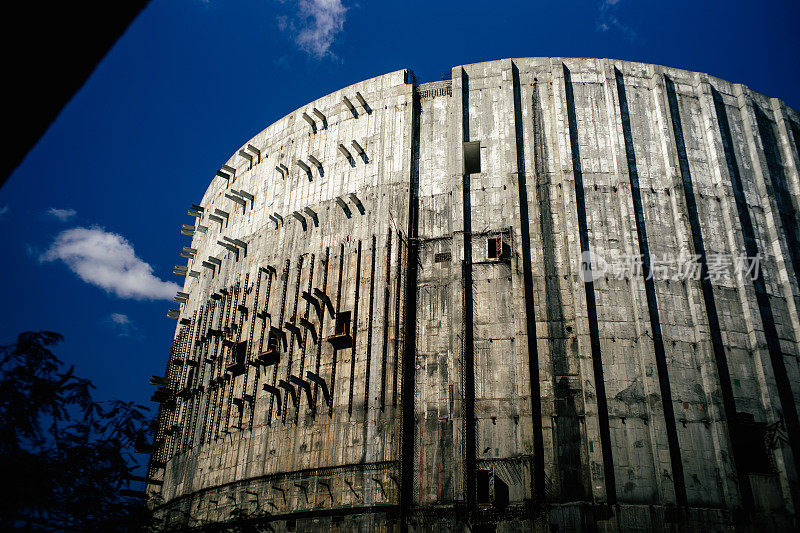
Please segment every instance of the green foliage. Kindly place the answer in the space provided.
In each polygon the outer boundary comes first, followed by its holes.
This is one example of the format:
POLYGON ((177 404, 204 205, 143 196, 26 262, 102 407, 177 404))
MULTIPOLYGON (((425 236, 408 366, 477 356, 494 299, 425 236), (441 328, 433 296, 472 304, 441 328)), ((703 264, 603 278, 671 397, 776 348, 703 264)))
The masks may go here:
POLYGON ((64 371, 64 365, 49 349, 63 339, 57 332, 22 332, 14 344, 0 347, 0 484, 0 529, 21 529, 32 531, 142 531, 150 524, 149 513, 142 499, 120 496, 120 491, 128 487, 128 478, 137 466, 133 453, 134 441, 150 423, 146 408, 131 402, 118 401, 96 402, 92 397, 93 386, 89 380, 75 376, 72 367, 64 371))

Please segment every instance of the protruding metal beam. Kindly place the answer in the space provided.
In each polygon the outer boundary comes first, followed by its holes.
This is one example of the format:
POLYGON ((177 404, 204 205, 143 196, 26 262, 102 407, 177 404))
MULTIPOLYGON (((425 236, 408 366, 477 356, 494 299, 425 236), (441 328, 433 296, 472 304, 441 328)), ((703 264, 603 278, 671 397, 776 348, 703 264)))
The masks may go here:
POLYGON ((225 193, 225 197, 238 204, 245 208, 247 203, 244 199, 232 194, 225 193))
POLYGON ((287 321, 284 323, 284 327, 291 332, 292 332, 293 336, 297 343, 298 349, 302 349, 301 338, 301 331, 299 327, 295 324, 287 321))
POLYGON ((304 207, 303 211, 313 220, 315 226, 318 226, 319 224, 317 213, 314 211, 309 207, 304 207))
POLYGON ((298 389, 302 389, 306 393, 307 402, 310 408, 313 408, 313 396, 312 398, 310 383, 307 381, 297 376, 289 375, 288 381, 297 385, 298 389))
POLYGON ((356 98, 362 106, 367 113, 371 113, 371 109, 364 98, 361 94, 360 92, 356 92, 356 98))
POLYGON ((302 225, 304 230, 306 229, 306 221, 302 214, 300 212, 296 210, 296 211, 292 212, 292 216, 302 223, 302 225))
POLYGON ((313 290, 314 294, 325 306, 327 308, 332 319, 335 319, 336 313, 332 304, 330 297, 324 292, 320 289, 315 287, 313 290))
POLYGON ((304 231, 308 230, 307 229, 307 223, 305 219, 302 214, 298 211, 295 211, 290 214, 300 222, 302 226, 304 231))
POLYGON ((242 189, 238 190, 238 195, 246 200, 248 200, 252 203, 254 200, 254 195, 242 189))
POLYGON ((248 150, 257 156, 257 162, 259 162, 260 164, 261 158, 261 150, 251 144, 247 144, 246 149, 247 150, 248 150))
POLYGON ((188 270, 188 275, 195 278, 199 278, 200 276, 200 272, 194 270, 190 270, 189 272, 188 270))
POLYGON ((197 204, 191 204, 190 209, 202 213, 205 211, 205 208, 197 204))
POLYGON ((208 227, 203 225, 198 224, 195 230, 203 233, 206 233, 208 229, 208 227))
POLYGON ((280 166, 276 165, 275 168, 281 175, 282 177, 282 179, 286 179, 286 175, 285 175, 283 170, 280 166))
POLYGON ((292 404, 296 407, 298 406, 297 393, 296 389, 289 383, 286 380, 280 379, 278 383, 279 387, 285 390, 292 400, 292 404))
POLYGON ((217 171, 215 175, 218 177, 225 179, 229 182, 232 176, 229 174, 220 170, 218 171, 217 171))
POLYGON ((348 161, 352 160, 352 155, 350 152, 344 145, 340 143, 338 146, 339 151, 348 159, 348 161))
POLYGON ((306 378, 310 381, 321 387, 325 403, 329 406, 331 405, 331 399, 328 387, 326 381, 322 377, 315 373, 307 370, 306 374, 306 378))
POLYGON ((240 248, 241 248, 246 251, 248 246, 245 242, 239 239, 233 239, 225 236, 223 239, 224 240, 231 244, 240 248))
POLYGON ((348 219, 351 217, 351 213, 350 209, 345 200, 341 197, 336 197, 335 200, 337 204, 341 207, 348 219))
POLYGON ((299 318, 299 323, 308 330, 312 337, 313 344, 316 344, 318 340, 316 329, 313 323, 306 319, 302 317, 299 318))
POLYGON ((235 253, 237 256, 237 261, 238 259, 238 249, 234 246, 233 245, 223 241, 219 240, 218 239, 217 244, 218 244, 229 251, 235 253))
POLYGON ((365 210, 362 203, 355 193, 350 193, 349 196, 350 199, 356 207, 361 214, 364 214, 365 210))
POLYGON ((218 216, 214 215, 209 215, 208 219, 219 223, 221 228, 225 225, 225 220, 222 218, 218 216))
POLYGON ((313 114, 320 119, 320 120, 322 124, 322 129, 325 129, 327 126, 327 120, 325 116, 319 109, 315 108, 313 108, 313 114))
POLYGON ((313 133, 316 133, 317 129, 315 121, 305 112, 303 112, 301 116, 309 125, 311 128, 313 133))
POLYGON ((362 156, 366 155, 364 150, 361 146, 356 140, 352 140, 351 144, 358 154, 362 156))
POLYGON ((351 101, 346 97, 348 96, 343 96, 343 102, 346 107, 350 110, 354 117, 358 116, 357 112, 354 106, 351 101))
POLYGON ((228 164, 223 164, 221 169, 224 171, 226 171, 230 174, 235 177, 236 173, 236 169, 232 167, 227 165, 228 164))
POLYGON ((216 266, 221 266, 222 263, 221 260, 213 256, 208 256, 208 261, 212 263, 218 265, 216 266))
POLYGON ((229 217, 229 213, 220 209, 216 208, 215 211, 215 215, 228 219, 229 217))
POLYGON ((312 295, 306 291, 302 291, 302 298, 306 300, 315 310, 319 321, 321 322, 323 310, 319 301, 312 295))
POLYGON ((313 178, 313 174, 312 176, 311 168, 303 161, 299 159, 295 162, 299 167, 305 171, 308 176, 310 182, 313 178))
POLYGON ((308 158, 311 163, 317 167, 321 173, 323 169, 321 161, 316 158, 315 156, 309 154, 308 158))
POLYGON ((263 390, 271 394, 276 397, 277 403, 277 416, 280 416, 282 412, 282 406, 281 393, 280 389, 269 384, 263 384, 263 390))

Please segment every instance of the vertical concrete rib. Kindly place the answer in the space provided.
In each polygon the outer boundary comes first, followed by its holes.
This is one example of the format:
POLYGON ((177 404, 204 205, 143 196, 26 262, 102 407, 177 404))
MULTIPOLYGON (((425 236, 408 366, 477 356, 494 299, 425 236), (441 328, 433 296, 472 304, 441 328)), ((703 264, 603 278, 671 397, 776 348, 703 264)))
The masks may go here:
MULTIPOLYGON (((800 233, 791 197, 790 186, 785 172, 780 150, 780 146, 771 121, 758 105, 754 105, 756 122, 766 164, 771 187, 772 196, 777 208, 779 221, 774 224, 782 229, 786 247, 786 252, 789 256, 793 272, 786 278, 794 281, 796 286, 800 288, 800 243, 800 233)), ((791 282, 788 291, 788 296, 792 297, 791 282)), ((744 113, 750 106, 745 105, 742 109, 744 113)), ((754 163, 758 163, 756 154, 754 163)), ((754 143, 747 143, 754 148, 754 143)), ((744 94, 740 98, 744 100, 744 94)))
POLYGON ((400 498, 401 530, 407 530, 409 513, 413 504, 415 432, 415 399, 416 333, 416 304, 418 257, 418 208, 420 112, 419 96, 413 91, 412 96, 411 146, 411 164, 409 180, 408 213, 408 244, 405 293, 404 350, 402 361, 401 397, 402 405, 401 454, 401 491, 400 498))
MULTIPOLYGON (((281 300, 278 323, 282 326, 285 315, 285 308, 288 285, 288 277, 290 269, 290 259, 286 258, 281 276, 283 283, 281 295, 281 300)), ((275 398, 274 395, 270 395, 270 405, 267 420, 267 425, 271 425, 275 398)), ((272 382, 272 386, 276 386, 279 369, 279 363, 273 366, 272 382)), ((283 402, 285 412, 286 401, 283 402)))
MULTIPOLYGON (((775 323, 775 319, 761 268, 759 268, 753 280, 756 298, 781 406, 791 448, 796 472, 800 472, 800 423, 789 380, 775 323)), ((720 94, 712 86, 712 95, 725 158, 732 186, 746 254, 750 257, 757 257, 760 252, 756 238, 754 227, 745 198, 743 186, 733 147, 733 143, 726 109, 720 94)))
MULTIPOLYGON (((584 288, 586 301, 592 360, 596 393, 600 436, 607 503, 611 506, 617 502, 615 473, 611 446, 611 441, 608 406, 605 387, 597 314, 597 307, 593 281, 589 275, 584 281, 584 288)), ((591 272, 590 249, 580 153, 577 130, 577 122, 574 97, 570 72, 566 65, 563 66, 566 105, 572 161, 572 170, 574 175, 580 244, 584 271, 591 272)))
MULTIPOLYGON (((295 283, 295 288, 292 307, 292 313, 290 316, 290 321, 297 325, 297 310, 300 291, 301 293, 301 280, 304 255, 299 255, 297 262, 297 271, 295 283)), ((295 337, 295 333, 291 332, 288 336, 288 347, 286 371, 286 377, 287 381, 291 374, 293 363, 292 357, 294 353, 295 337)), ((285 425, 289 406, 289 398, 284 397, 284 409, 282 415, 282 421, 285 425)), ((299 410, 299 393, 294 397, 297 398, 297 402, 294 406, 296 411, 299 410)), ((279 321, 279 327, 284 328, 284 320, 279 321)))
POLYGON ((519 201, 521 239, 526 325, 531 402, 531 411, 534 453, 533 461, 532 498, 539 503, 545 500, 544 450, 542 431, 541 398, 538 347, 536 327, 533 278, 531 262, 531 246, 530 225, 527 190, 527 177, 524 152, 522 110, 519 70, 512 61, 512 74, 515 141, 513 145, 516 153, 516 170, 519 201))
POLYGON ((400 357, 400 350, 399 350, 401 334, 400 330, 401 318, 401 307, 403 280, 403 241, 400 232, 398 232, 398 240, 395 281, 394 331, 393 364, 392 391, 392 406, 396 408, 398 397, 398 388, 400 357))
POLYGON ((380 404, 380 410, 383 411, 385 407, 386 401, 387 361, 388 357, 389 327, 390 295, 391 267, 392 230, 390 228, 387 232, 385 282, 384 289, 383 332, 381 358, 381 381, 380 404))
POLYGON ((361 273, 362 240, 359 240, 357 246, 357 253, 355 279, 353 315, 352 320, 352 340, 350 368, 350 382, 348 402, 348 414, 352 414, 353 398, 355 383, 356 360, 357 354, 357 333, 359 328, 358 317, 358 311, 360 295, 361 273))
MULTIPOLYGON (((684 138, 680 110, 675 85, 669 77, 665 76, 665 84, 675 143, 691 231, 694 250, 701 268, 700 281, 719 381, 725 418, 728 423, 728 430, 731 443, 734 441, 732 423, 736 416, 736 412, 729 368, 722 338, 719 318, 711 282, 709 278, 706 253, 694 189, 684 138)), ((753 500, 749 482, 741 474, 736 478, 742 501, 746 507, 752 506, 753 500)), ((741 454, 731 445, 731 453, 737 472, 743 471, 741 454)))
MULTIPOLYGON (((336 310, 337 316, 341 309, 342 289, 343 274, 345 257, 344 244, 340 244, 339 263, 337 288, 336 303, 336 310)), ((334 346, 333 348, 331 378, 329 391, 330 395, 329 416, 332 416, 335 403, 335 383, 338 358, 338 349, 334 346)))
POLYGON ((676 501, 679 506, 687 506, 687 499, 684 472, 676 426, 673 401, 664 346, 654 279, 651 264, 650 252, 640 188, 633 137, 623 74, 618 69, 614 68, 619 101, 628 172, 630 183, 639 248, 642 261, 642 270, 658 375, 659 388, 662 400, 676 501))
POLYGON ((374 302, 375 273, 377 246, 376 237, 373 233, 372 238, 371 255, 370 282, 368 312, 367 339, 364 386, 364 404, 365 418, 367 417, 369 406, 370 375, 371 367, 373 332, 374 302))
MULTIPOLYGON (((471 180, 471 174, 462 173, 462 184, 464 256, 462 262, 463 304, 463 341, 462 363, 464 404, 463 441, 464 471, 465 483, 464 487, 467 507, 471 512, 474 508, 476 501, 475 471, 476 455, 475 418, 474 338, 473 284, 472 271, 471 180)), ((462 142, 470 142, 469 120, 469 78, 466 72, 462 70, 462 142)))
MULTIPOLYGON (((322 347, 324 343, 324 319, 326 312, 325 305, 321 302, 322 310, 319 317, 319 329, 314 372, 319 376, 321 361, 322 347)), ((330 256, 330 248, 326 246, 325 251, 324 266, 322 278, 321 289, 323 293, 327 294, 327 287, 330 256)), ((319 385, 315 381, 314 388, 314 394, 313 398, 314 408, 312 412, 312 418, 316 418, 316 407, 318 404, 319 385)))

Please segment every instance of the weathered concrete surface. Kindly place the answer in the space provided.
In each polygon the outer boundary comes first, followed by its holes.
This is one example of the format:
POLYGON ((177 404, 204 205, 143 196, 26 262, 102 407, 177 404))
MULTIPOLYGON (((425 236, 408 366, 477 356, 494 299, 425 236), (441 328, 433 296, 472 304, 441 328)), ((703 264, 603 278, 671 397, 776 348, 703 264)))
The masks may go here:
POLYGON ((335 92, 291 113, 250 140, 227 161, 201 200, 187 268, 200 274, 187 276, 170 363, 150 473, 159 513, 170 529, 249 520, 280 529, 427 529, 654 530, 786 529, 795 527, 800 453, 798 233, 800 114, 774 99, 707 75, 643 64, 597 59, 523 58, 454 67, 452 80, 416 86, 405 71, 390 73, 335 92), (641 269, 628 276, 601 275, 588 283, 580 275, 582 251, 603 258, 642 256, 641 269), (723 257, 761 255, 757 278, 712 276, 723 257), (704 279, 676 278, 664 270, 669 257, 692 256, 704 279), (350 312, 350 344, 340 342, 326 298, 337 315, 350 312), (479 142, 480 172, 465 173, 464 145, 479 142), (332 405, 325 403, 316 375, 331 392, 332 405), (270 326, 276 334, 277 351, 270 352, 270 326), (500 257, 492 257, 498 235, 503 244, 500 257))

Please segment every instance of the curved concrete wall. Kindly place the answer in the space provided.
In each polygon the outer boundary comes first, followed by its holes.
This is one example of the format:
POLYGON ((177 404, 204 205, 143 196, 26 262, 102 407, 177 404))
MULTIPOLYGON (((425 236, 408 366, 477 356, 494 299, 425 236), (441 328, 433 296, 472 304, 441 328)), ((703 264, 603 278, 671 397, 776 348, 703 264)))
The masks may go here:
POLYGON ((163 498, 157 510, 171 528, 231 521, 269 522, 274 529, 397 528, 402 521, 422 528, 488 524, 512 527, 602 528, 726 527, 737 521, 774 529, 792 527, 798 502, 800 307, 798 231, 800 115, 780 101, 707 75, 636 63, 594 59, 527 58, 458 66, 447 81, 418 85, 406 71, 390 73, 332 93, 284 117, 247 142, 221 167, 184 231, 193 238, 176 273, 188 273, 175 316, 180 321, 159 399, 163 400, 149 476, 163 483, 148 485, 163 498), (736 275, 743 256, 760 258, 754 275, 736 275))

